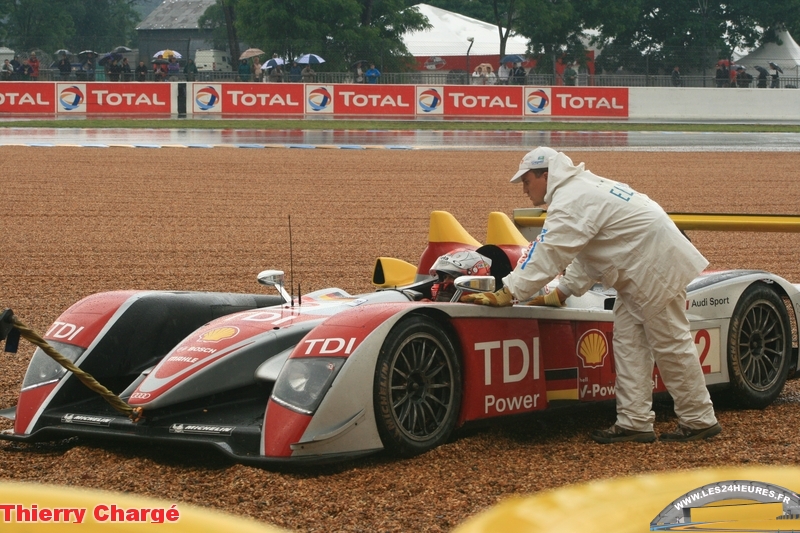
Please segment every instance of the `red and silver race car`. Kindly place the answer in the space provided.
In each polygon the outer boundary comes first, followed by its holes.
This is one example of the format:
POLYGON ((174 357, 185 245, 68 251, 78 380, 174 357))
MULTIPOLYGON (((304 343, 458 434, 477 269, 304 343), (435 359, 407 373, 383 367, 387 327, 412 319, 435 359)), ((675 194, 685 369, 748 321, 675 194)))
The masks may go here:
MULTIPOLYGON (((457 302, 462 292, 492 290, 516 263, 528 241, 505 214, 491 213, 486 244, 477 241, 447 212, 432 213, 428 246, 417 265, 379 257, 373 274, 376 292, 354 296, 335 288, 320 290, 295 298, 285 291, 282 271, 262 271, 259 282, 277 288, 279 296, 159 291, 121 291, 91 295, 66 310, 43 335, 49 344, 144 415, 136 422, 121 414, 38 348, 30 362, 16 407, 0 413, 14 420, 14 428, 0 434, 1 439, 29 442, 56 440, 73 436, 188 443, 213 447, 242 463, 268 465, 339 460, 386 450, 401 456, 420 454, 449 440, 457 428, 473 422, 614 398, 615 378, 611 337, 614 293, 598 288, 579 298, 571 297, 563 309, 520 305, 499 309, 457 302), (451 301, 432 301, 432 291, 439 279, 429 274, 434 261, 455 249, 476 251, 491 261, 491 275, 456 278, 451 301)), ((703 273, 689 285, 686 308, 708 387, 726 389, 743 406, 761 408, 775 400, 788 378, 798 374, 798 355, 792 332, 800 302, 800 288, 767 271, 741 270, 703 273)), ((657 370, 653 377, 654 391, 665 391, 657 370)))

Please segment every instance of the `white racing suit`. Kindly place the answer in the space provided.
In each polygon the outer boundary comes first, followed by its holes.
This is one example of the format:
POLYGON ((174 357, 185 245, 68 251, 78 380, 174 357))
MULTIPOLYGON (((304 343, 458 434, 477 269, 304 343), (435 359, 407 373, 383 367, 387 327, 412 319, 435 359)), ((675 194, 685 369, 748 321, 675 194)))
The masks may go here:
POLYGON ((674 403, 679 423, 691 429, 707 428, 717 423, 685 313, 686 287, 709 263, 682 234, 658 204, 623 184, 597 176, 585 170, 583 162, 577 166, 562 152, 550 159, 545 200, 548 205, 547 217, 542 231, 515 268, 503 281, 516 299, 525 301, 566 268, 558 288, 567 295, 582 295, 597 282, 616 289, 613 343, 616 377, 617 426, 636 431, 652 431, 655 416, 652 410, 652 375, 654 360, 674 403))

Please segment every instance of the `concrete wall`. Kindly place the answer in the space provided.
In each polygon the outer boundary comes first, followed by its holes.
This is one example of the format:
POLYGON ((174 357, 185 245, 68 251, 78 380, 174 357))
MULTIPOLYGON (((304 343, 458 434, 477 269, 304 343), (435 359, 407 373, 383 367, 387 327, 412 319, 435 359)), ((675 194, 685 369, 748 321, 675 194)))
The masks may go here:
POLYGON ((800 122, 800 89, 763 89, 715 88, 687 88, 631 87, 629 91, 629 121, 641 122, 757 122, 761 123, 800 122))

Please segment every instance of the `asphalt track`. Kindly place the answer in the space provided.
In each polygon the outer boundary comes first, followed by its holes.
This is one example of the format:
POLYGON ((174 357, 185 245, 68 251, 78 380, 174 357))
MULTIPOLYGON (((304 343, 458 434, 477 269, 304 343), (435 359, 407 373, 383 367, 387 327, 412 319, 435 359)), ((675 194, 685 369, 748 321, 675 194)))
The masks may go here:
POLYGON ((388 149, 411 150, 417 149, 476 150, 518 150, 543 145, 558 149, 646 151, 767 152, 800 152, 800 133, 716 132, 616 131, 437 131, 307 130, 240 130, 226 129, 206 130, 184 129, 71 129, 49 128, 0 128, 0 146, 69 146, 92 147, 126 146, 146 148, 178 147, 193 148, 234 147, 244 148, 347 149, 388 149))

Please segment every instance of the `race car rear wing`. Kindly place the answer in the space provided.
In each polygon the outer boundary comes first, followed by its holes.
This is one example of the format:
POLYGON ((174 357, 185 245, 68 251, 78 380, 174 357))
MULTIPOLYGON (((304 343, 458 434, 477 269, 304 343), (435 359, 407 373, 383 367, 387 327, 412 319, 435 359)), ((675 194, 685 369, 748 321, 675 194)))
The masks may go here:
MULTIPOLYGON (((765 215, 743 214, 712 214, 690 213, 667 213, 680 230, 723 231, 785 232, 800 232, 800 215, 765 215)), ((531 239, 538 235, 538 229, 543 226, 546 216, 546 210, 535 208, 525 208, 521 209, 515 209, 513 213, 514 223, 527 238, 531 239)))

